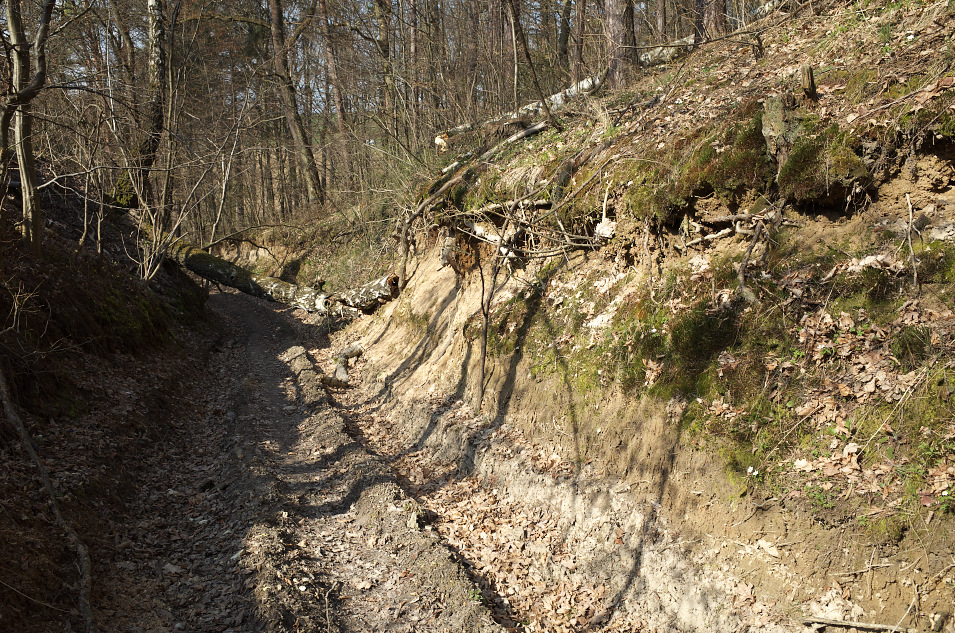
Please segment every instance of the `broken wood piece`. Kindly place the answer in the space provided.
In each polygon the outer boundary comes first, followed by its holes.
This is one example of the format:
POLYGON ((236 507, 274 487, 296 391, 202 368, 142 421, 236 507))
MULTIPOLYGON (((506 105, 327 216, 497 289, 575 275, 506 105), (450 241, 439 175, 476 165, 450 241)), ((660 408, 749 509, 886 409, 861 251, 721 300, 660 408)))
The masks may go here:
POLYGON ((339 294, 336 298, 344 305, 367 312, 375 309, 381 304, 380 300, 389 301, 397 297, 399 292, 399 280, 398 275, 388 274, 359 288, 339 294))
POLYGON ((915 630, 900 626, 852 621, 845 621, 823 618, 813 618, 804 618, 803 625, 810 626, 817 623, 826 626, 834 626, 846 628, 854 628, 875 631, 886 631, 902 633, 908 633, 915 630))
POLYGON ((726 228, 716 233, 697 238, 685 244, 685 248, 691 247, 706 241, 713 241, 724 237, 728 237, 734 234, 734 228, 726 228))
POLYGON ((738 272, 739 291, 744 298, 749 302, 755 301, 755 295, 748 288, 745 283, 747 266, 754 247, 759 240, 761 235, 764 230, 764 223, 761 221, 756 224, 756 228, 751 242, 740 264, 738 272))
POLYGON ((357 343, 354 343, 341 352, 336 358, 343 359, 349 359, 363 355, 363 349, 361 345, 357 343))
POLYGON ((807 99, 814 102, 818 100, 818 97, 816 85, 812 68, 809 64, 804 64, 801 68, 800 72, 801 76, 801 81, 803 92, 807 99))
POLYGON ((341 358, 336 366, 333 378, 338 382, 346 385, 348 384, 348 380, 347 361, 341 358))
POLYGON ((336 357, 336 366, 332 376, 322 376, 320 380, 325 385, 338 388, 343 388, 350 387, 348 372, 348 360, 360 356, 364 350, 360 344, 355 343, 342 350, 336 357))
POLYGON ((328 375, 322 374, 319 379, 322 384, 329 387, 338 388, 346 388, 350 386, 348 382, 339 380, 336 376, 332 375, 328 375))

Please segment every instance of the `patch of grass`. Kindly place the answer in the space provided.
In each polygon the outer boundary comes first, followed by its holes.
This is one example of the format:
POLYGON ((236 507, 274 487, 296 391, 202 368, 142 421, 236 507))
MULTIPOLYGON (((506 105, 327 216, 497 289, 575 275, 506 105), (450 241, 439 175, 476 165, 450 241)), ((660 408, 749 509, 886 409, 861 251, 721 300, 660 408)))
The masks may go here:
POLYGON ((902 299, 902 292, 907 281, 887 271, 873 268, 866 268, 856 273, 838 273, 832 281, 832 290, 833 304, 831 312, 836 313, 843 311, 854 313, 860 309, 865 309, 871 322, 881 325, 886 325, 895 318, 895 311, 902 299))
POLYGON ((924 283, 949 284, 955 283, 955 245, 945 242, 934 241, 928 244, 917 253, 919 261, 918 266, 918 277, 924 283))
POLYGON ((877 71, 869 68, 861 68, 848 71, 838 71, 833 78, 839 81, 844 81, 846 85, 845 96, 848 102, 852 104, 859 104, 866 100, 875 96, 880 88, 877 71))
POLYGON ((892 338, 891 347, 893 355, 899 362, 902 370, 907 372, 918 368, 928 356, 931 350, 931 332, 928 327, 920 325, 911 325, 905 327, 892 338))

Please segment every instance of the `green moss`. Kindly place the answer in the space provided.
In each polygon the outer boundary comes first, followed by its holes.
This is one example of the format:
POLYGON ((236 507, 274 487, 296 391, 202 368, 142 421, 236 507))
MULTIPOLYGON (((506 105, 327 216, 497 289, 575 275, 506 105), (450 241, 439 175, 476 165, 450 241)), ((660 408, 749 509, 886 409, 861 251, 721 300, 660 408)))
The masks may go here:
POLYGON ((110 195, 111 200, 113 205, 129 209, 133 209, 139 207, 139 201, 128 172, 124 171, 121 174, 110 195))
POLYGON ((116 289, 108 288, 104 292, 97 311, 97 316, 101 323, 106 336, 114 341, 113 347, 141 353, 168 340, 170 335, 168 320, 161 305, 153 298, 143 293, 135 293, 131 296, 116 289))
POLYGON ((951 284, 955 283, 955 245, 946 242, 934 241, 924 247, 917 253, 918 261, 918 277, 924 283, 951 284))
POLYGON ((928 81, 927 77, 921 74, 916 74, 908 77, 904 83, 897 83, 889 87, 886 94, 889 99, 897 99, 908 95, 922 88, 928 81))
POLYGON ((648 169, 643 165, 644 171, 633 179, 632 184, 627 190, 623 198, 624 214, 637 219, 642 219, 651 217, 662 218, 666 217, 669 197, 665 188, 666 176, 660 167, 654 166, 648 169))
POLYGON ((777 181, 782 195, 794 201, 803 203, 812 201, 825 202, 845 201, 846 195, 851 193, 857 185, 868 186, 869 173, 864 163, 855 151, 861 139, 839 129, 835 124, 817 134, 810 124, 796 141, 785 164, 781 168, 777 181))
POLYGON ((955 95, 951 91, 947 91, 928 101, 920 109, 910 109, 898 113, 898 125, 904 135, 910 138, 919 138, 928 132, 941 139, 955 139, 955 117, 952 113, 952 107, 955 103, 955 95))
POLYGON ((747 122, 732 129, 732 146, 723 153, 713 167, 709 176, 709 180, 714 190, 726 194, 738 193, 745 189, 764 190, 773 177, 771 161, 766 150, 765 140, 762 133, 762 112, 760 111, 747 122))
POLYGON ((865 522, 860 523, 867 531, 878 539, 888 544, 896 545, 901 542, 904 537, 908 527, 904 520, 897 516, 891 516, 877 519, 871 523, 865 522))

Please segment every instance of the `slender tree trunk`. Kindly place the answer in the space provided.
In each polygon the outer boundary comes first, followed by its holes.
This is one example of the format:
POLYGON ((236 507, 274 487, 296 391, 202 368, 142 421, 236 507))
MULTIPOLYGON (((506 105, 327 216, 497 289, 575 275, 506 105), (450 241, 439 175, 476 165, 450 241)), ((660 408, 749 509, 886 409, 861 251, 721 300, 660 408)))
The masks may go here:
POLYGON ((24 239, 35 255, 39 257, 41 250, 42 215, 36 192, 35 162, 32 143, 32 118, 30 103, 45 83, 47 70, 45 50, 55 2, 50 0, 45 1, 32 47, 26 37, 22 19, 21 4, 19 0, 8 0, 6 10, 6 20, 11 39, 14 94, 6 96, 0 116, 0 161, 5 180, 9 155, 8 143, 10 123, 13 119, 16 151, 21 182, 24 239))
MULTIPOLYGON (((419 37, 418 18, 418 0, 409 0, 408 51, 408 73, 410 82, 409 101, 409 121, 411 130, 417 130, 420 117, 420 89, 419 82, 420 78, 418 58, 419 52, 418 41, 419 37)), ((419 137, 415 135, 415 140, 419 137)))
POLYGON ((705 28, 711 37, 718 37, 727 34, 726 5, 726 0, 706 0, 705 13, 705 28))
POLYGON ((314 155, 298 107, 298 100, 294 83, 289 70, 287 58, 284 17, 280 0, 269 0, 272 44, 273 48, 273 61, 279 85, 279 92, 287 124, 299 157, 302 171, 304 175, 308 198, 311 203, 319 203, 323 201, 324 195, 314 155))
POLYGON ((540 0, 539 4, 540 8, 541 29, 540 30, 541 38, 538 44, 538 50, 544 52, 549 62, 553 60, 556 52, 557 26, 555 16, 555 0, 540 0))
MULTIPOLYGON (((37 193, 37 182, 32 137, 32 120, 31 105, 27 103, 20 106, 14 117, 14 138, 21 182, 22 202, 22 215, 23 219, 22 232, 24 239, 35 255, 39 255, 41 250, 42 214, 37 193)), ((18 74, 15 70, 14 77, 18 74)))
POLYGON ((382 70, 382 80, 384 84, 383 107, 383 114, 389 116, 394 98, 394 79, 391 55, 391 43, 390 39, 392 10, 390 0, 375 0, 374 13, 377 29, 376 47, 381 58, 382 70))
POLYGON ((518 18, 515 4, 515 0, 507 0, 511 15, 512 24, 516 30, 515 37, 520 44, 531 73, 534 86, 543 109, 549 121, 554 128, 560 130, 561 126, 552 113, 549 107, 546 96, 540 86, 534 64, 530 55, 525 35, 521 24, 518 18))
POLYGON ((573 4, 573 0, 563 0, 561 7, 561 11, 560 18, 557 41, 557 62, 558 66, 566 70, 569 66, 569 54, 568 47, 571 25, 570 20, 573 4))
POLYGON ((144 198, 141 202, 152 208, 156 202, 153 195, 150 180, 150 171, 154 165, 164 128, 164 111, 167 75, 167 62, 165 49, 164 4, 162 0, 147 0, 148 24, 148 46, 147 97, 142 124, 146 137, 138 148, 134 159, 137 190, 144 198))
POLYGON ((704 24, 704 19, 705 11, 704 4, 705 0, 694 0, 692 7, 692 26, 694 38, 694 46, 698 46, 704 41, 706 36, 704 24))
POLYGON ((581 81, 584 62, 583 55, 584 37, 584 33, 586 18, 586 8, 587 0, 577 0, 576 5, 576 10, 574 36, 573 84, 577 84, 581 81))
POLYGON ((662 43, 666 43, 667 37, 667 19, 666 0, 656 0, 655 7, 656 5, 656 27, 658 40, 662 43))
POLYGON ((350 173, 350 157, 348 149, 346 133, 347 129, 343 91, 338 71, 336 54, 331 38, 331 32, 329 16, 326 0, 318 0, 319 12, 319 25, 323 43, 325 60, 333 102, 335 107, 335 113, 338 130, 338 136, 340 155, 340 167, 346 176, 350 173))

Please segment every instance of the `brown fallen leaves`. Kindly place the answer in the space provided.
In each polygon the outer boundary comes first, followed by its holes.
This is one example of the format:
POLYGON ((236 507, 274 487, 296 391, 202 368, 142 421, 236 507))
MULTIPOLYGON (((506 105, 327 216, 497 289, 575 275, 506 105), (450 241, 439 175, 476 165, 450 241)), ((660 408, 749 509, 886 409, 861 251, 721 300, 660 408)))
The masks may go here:
POLYGON ((566 550, 558 516, 540 509, 532 510, 503 498, 496 490, 482 489, 477 481, 468 478, 456 482, 428 497, 425 503, 441 517, 434 526, 443 539, 459 551, 489 584, 490 608, 498 612, 499 619, 505 622, 516 613, 525 622, 524 631, 578 631, 602 614, 602 603, 609 590, 604 584, 594 586, 576 579, 571 572, 575 567, 575 555, 566 550), (553 569, 556 565, 568 571, 565 577, 555 577, 553 569))
MULTIPOLYGON (((871 323, 865 311, 860 309, 854 316, 844 312, 835 315, 822 308, 803 315, 793 332, 800 345, 792 359, 770 358, 765 361, 768 385, 774 376, 780 386, 792 378, 809 373, 820 377, 815 386, 805 391, 801 400, 789 403, 801 428, 827 432, 831 437, 827 453, 814 456, 806 451, 796 451, 788 469, 799 475, 804 485, 827 491, 838 490, 843 499, 864 497, 874 504, 873 509, 877 514, 898 505, 905 488, 904 472, 912 467, 910 460, 903 457, 887 459, 864 455, 872 442, 887 439, 898 440, 893 424, 897 410, 915 397, 933 374, 938 359, 949 355, 953 349, 952 333, 955 329, 955 316, 949 309, 935 310, 924 308, 916 298, 899 306, 897 319, 885 327, 871 323), (927 352, 920 365, 910 372, 893 353, 892 343, 905 329, 920 328, 927 352), (869 411, 884 410, 886 404, 892 404, 874 432, 862 434, 853 422, 865 406, 869 411)), ((923 475, 918 494, 922 505, 952 507, 955 488, 955 455, 946 455, 923 475)), ((720 397, 708 402, 701 401, 710 416, 732 421, 747 414, 746 408, 733 403, 729 397, 720 397)), ((954 420, 940 438, 932 438, 940 432, 923 426, 922 435, 927 445, 934 439, 949 446, 955 437, 954 420)), ((725 353, 718 359, 721 369, 734 367, 737 359, 725 353)), ((781 404, 785 392, 782 387, 771 391, 770 397, 781 404)), ((791 496, 805 496, 805 491, 794 487, 791 496)), ((861 265, 881 266, 889 264, 868 262, 861 265)))

